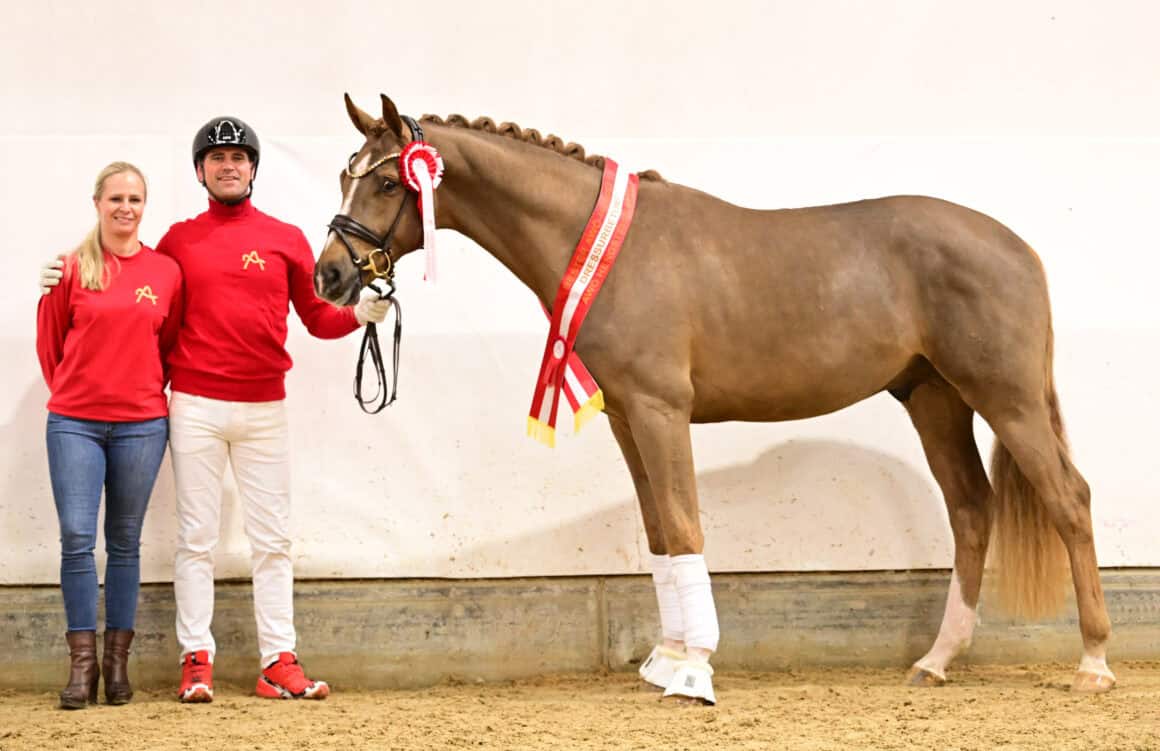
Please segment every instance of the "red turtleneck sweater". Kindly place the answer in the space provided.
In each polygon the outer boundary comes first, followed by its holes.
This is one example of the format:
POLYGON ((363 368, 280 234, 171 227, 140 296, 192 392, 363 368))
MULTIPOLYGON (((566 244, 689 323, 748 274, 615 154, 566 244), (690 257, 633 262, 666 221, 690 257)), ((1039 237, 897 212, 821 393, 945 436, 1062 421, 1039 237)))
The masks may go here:
POLYGON ((175 343, 181 320, 181 275, 176 263, 144 246, 133 256, 121 257, 103 253, 109 282, 102 292, 82 288, 75 253, 66 258, 63 281, 58 289, 40 299, 37 315, 37 350, 44 377, 51 392, 48 410, 72 418, 112 422, 129 422, 165 417, 168 413, 164 389, 167 378, 162 364, 175 343))
POLYGON ((221 400, 253 402, 281 400, 285 397, 284 377, 293 363, 285 347, 290 302, 311 334, 320 338, 339 338, 359 328, 351 307, 337 308, 315 296, 312 281, 315 258, 301 230, 258 211, 248 199, 231 207, 210 199, 208 211, 192 219, 175 224, 159 242, 157 250, 179 262, 184 279, 184 323, 169 359, 172 390, 221 400))

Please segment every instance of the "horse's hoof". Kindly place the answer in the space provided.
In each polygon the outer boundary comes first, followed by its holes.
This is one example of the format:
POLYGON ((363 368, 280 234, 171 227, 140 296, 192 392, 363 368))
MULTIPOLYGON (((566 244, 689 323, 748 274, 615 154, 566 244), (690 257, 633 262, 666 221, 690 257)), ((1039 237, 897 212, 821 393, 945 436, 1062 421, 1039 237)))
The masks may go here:
POLYGON ((913 666, 908 673, 906 680, 906 685, 914 687, 939 687, 944 685, 946 681, 945 677, 936 674, 926 669, 917 666, 913 666))
POLYGON ((1085 671, 1078 671, 1071 687, 1072 692, 1084 694, 1096 694, 1109 692, 1114 687, 1116 682, 1114 677, 1110 675, 1085 671))

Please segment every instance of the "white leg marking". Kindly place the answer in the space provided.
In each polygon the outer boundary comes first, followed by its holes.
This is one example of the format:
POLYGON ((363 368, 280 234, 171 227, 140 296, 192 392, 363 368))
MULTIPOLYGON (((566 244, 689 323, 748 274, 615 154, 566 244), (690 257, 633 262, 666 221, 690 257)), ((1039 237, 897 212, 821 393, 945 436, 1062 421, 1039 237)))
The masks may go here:
POLYGON ((957 572, 953 571, 943 618, 938 635, 933 646, 927 654, 915 663, 916 667, 923 669, 944 680, 947 666, 954 657, 970 645, 977 620, 976 610, 968 606, 963 599, 957 572))
POLYGON ((1093 649, 1085 649, 1085 653, 1079 665, 1078 672, 1085 672, 1108 677, 1115 681, 1114 674, 1110 670, 1106 662, 1105 647, 1101 646, 1093 649))

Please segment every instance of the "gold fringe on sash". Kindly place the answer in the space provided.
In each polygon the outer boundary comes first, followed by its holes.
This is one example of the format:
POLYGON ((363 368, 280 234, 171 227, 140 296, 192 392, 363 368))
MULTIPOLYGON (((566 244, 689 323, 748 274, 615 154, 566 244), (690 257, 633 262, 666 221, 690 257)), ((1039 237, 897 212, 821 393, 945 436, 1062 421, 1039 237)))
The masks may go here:
POLYGON ((583 426, 593 418, 604 410, 605 406, 602 390, 598 389, 594 395, 584 404, 578 409, 574 416, 574 431, 579 432, 583 426))
POLYGON ((532 438, 552 448, 555 448, 555 429, 539 419, 529 416, 527 419, 527 435, 532 438))

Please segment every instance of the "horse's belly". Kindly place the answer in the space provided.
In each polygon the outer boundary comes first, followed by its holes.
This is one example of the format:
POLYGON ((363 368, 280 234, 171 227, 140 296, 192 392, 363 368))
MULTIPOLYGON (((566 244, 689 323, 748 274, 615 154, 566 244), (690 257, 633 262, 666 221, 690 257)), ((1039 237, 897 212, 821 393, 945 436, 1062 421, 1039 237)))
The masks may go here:
POLYGON ((693 374, 694 396, 692 414, 692 422, 751 421, 781 421, 808 418, 836 411, 879 392, 906 367, 909 355, 901 353, 875 362, 857 359, 837 366, 821 363, 779 364, 771 359, 723 361, 714 368, 695 370, 693 374))

